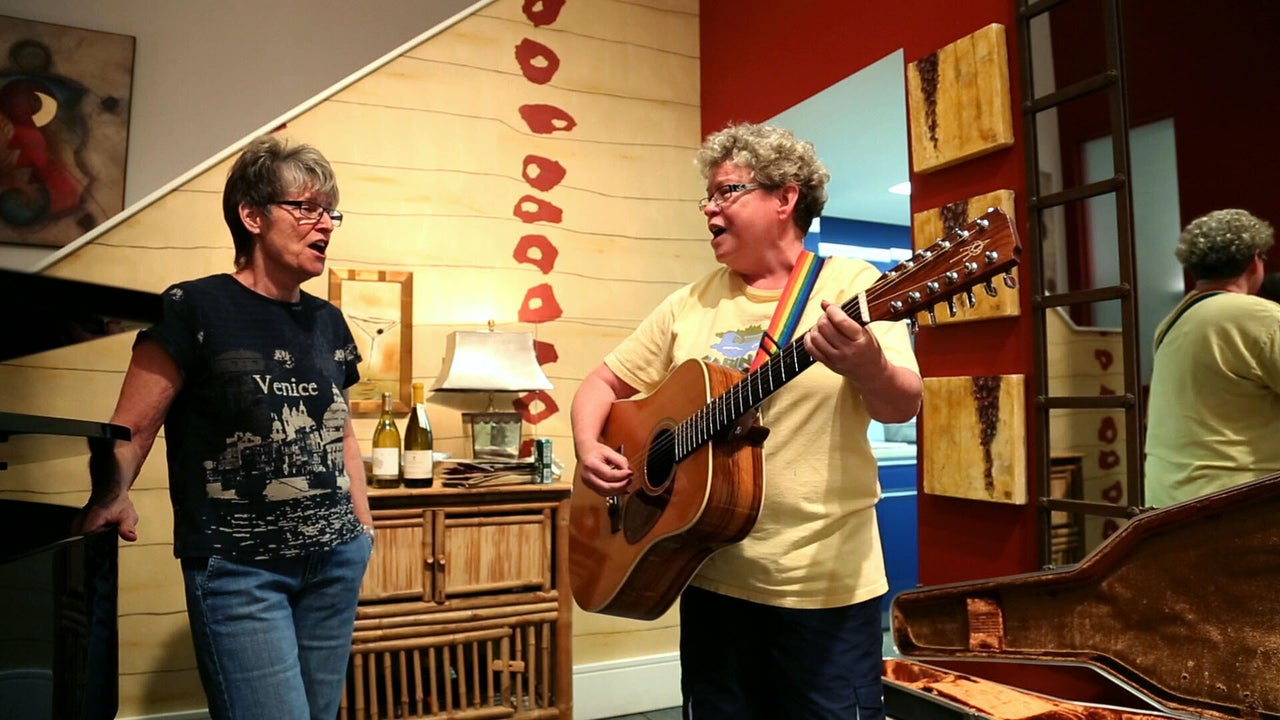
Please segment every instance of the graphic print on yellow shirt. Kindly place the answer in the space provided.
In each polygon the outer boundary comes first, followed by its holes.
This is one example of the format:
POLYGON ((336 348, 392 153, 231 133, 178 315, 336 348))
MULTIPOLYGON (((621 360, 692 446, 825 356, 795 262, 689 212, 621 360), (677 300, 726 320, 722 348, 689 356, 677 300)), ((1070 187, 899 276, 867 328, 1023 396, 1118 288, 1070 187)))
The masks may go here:
POLYGON ((743 372, 747 370, 763 338, 765 328, 757 323, 742 329, 717 333, 718 340, 710 346, 711 352, 702 358, 705 362, 712 363, 743 372))

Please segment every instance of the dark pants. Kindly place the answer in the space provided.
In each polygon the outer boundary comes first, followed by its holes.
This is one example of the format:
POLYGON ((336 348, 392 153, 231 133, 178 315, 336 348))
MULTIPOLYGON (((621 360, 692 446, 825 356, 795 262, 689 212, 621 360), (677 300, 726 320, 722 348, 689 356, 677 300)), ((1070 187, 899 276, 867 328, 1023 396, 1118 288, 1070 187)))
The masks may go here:
POLYGON ((690 587, 681 596, 680 642, 684 720, 837 720, 883 720, 882 643, 880 598, 838 608, 803 610, 772 607, 690 587))

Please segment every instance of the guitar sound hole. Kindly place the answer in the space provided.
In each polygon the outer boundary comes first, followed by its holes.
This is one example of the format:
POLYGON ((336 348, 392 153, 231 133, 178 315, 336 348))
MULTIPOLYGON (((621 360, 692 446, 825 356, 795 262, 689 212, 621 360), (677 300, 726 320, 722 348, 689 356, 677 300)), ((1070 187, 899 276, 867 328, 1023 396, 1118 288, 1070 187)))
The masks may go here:
POLYGON ((628 542, 639 543, 661 517, 669 502, 671 490, 670 482, 675 470, 675 438, 670 429, 663 429, 654 435, 648 449, 643 473, 644 483, 640 489, 627 497, 623 508, 622 523, 624 536, 628 542))
POLYGON ((647 489, 651 492, 655 492, 662 488, 670 479, 674 472, 676 451, 674 434, 669 428, 660 431, 655 435, 650 443, 647 454, 644 472, 644 481, 647 489))

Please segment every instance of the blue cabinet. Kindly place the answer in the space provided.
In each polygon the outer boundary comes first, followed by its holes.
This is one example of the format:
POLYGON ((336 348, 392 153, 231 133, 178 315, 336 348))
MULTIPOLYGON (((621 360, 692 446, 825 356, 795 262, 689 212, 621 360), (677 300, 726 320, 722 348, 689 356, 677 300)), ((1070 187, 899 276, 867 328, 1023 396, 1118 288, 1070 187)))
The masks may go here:
POLYGON ((916 462, 882 462, 879 468, 882 497, 877 507, 877 516, 884 554, 889 590, 882 605, 884 627, 888 628, 888 612, 892 597, 902 591, 914 588, 918 585, 918 549, 916 493, 916 462))

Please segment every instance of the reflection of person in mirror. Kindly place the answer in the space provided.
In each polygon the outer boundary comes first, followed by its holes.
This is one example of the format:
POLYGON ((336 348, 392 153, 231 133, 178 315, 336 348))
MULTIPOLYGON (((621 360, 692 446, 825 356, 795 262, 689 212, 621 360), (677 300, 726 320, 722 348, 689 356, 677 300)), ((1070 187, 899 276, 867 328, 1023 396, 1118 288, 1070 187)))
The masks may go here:
POLYGON ((706 198, 699 203, 719 268, 671 294, 584 380, 572 404, 572 424, 580 478, 587 488, 603 495, 617 495, 627 487, 634 469, 627 457, 599 440, 613 401, 656 390, 679 363, 696 358, 742 370, 749 366, 778 307, 797 307, 804 351, 819 362, 760 405, 761 418, 770 431, 764 450, 768 486, 755 526, 744 540, 717 551, 700 567, 680 599, 680 649, 684 718, 883 718, 881 598, 888 590, 874 508, 879 496, 876 461, 867 438, 869 422, 901 423, 917 415, 923 388, 905 323, 876 322, 863 327, 839 306, 870 286, 881 274, 865 261, 832 257, 822 265, 808 300, 781 300, 794 268, 813 267, 802 252, 807 229, 825 205, 828 174, 811 145, 776 127, 735 124, 708 137, 696 157, 706 183, 706 198))
POLYGON ((1263 284, 1267 254, 1274 244, 1273 226, 1241 209, 1214 211, 1191 222, 1181 234, 1174 254, 1196 282, 1192 290, 1156 329, 1154 362, 1150 388, 1144 481, 1146 504, 1160 507, 1193 498, 1280 471, 1280 443, 1275 440, 1280 422, 1280 304, 1256 296, 1263 284))
POLYGON ((328 302, 300 290, 302 282, 322 275, 333 231, 341 221, 336 180, 329 162, 313 148, 268 137, 253 141, 230 168, 223 194, 223 212, 235 249, 234 272, 177 283, 165 291, 162 321, 139 333, 111 422, 131 428, 129 442, 93 442, 90 457, 91 496, 78 519, 79 532, 88 533, 112 525, 127 542, 137 540, 138 515, 128 494, 163 424, 174 522, 174 554, 180 560, 198 668, 212 718, 334 718, 337 714, 346 672, 360 584, 372 550, 372 522, 365 489, 362 456, 349 415, 346 392, 358 379, 359 353, 341 312, 328 302))

